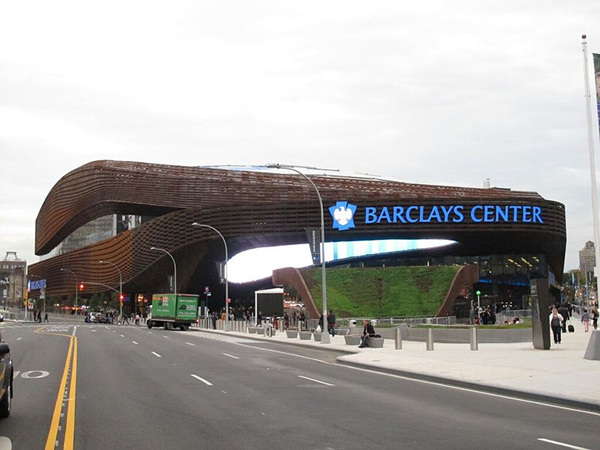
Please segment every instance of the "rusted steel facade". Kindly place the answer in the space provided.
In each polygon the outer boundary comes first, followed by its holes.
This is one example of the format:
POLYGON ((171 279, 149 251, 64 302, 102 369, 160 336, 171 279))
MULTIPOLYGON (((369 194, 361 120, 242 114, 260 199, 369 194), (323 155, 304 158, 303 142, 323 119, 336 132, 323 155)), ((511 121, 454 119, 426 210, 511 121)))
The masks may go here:
MULTIPOLYGON (((165 274, 172 274, 172 262, 166 253, 149 250, 153 246, 165 249, 172 254, 177 262, 178 291, 183 292, 202 292, 197 280, 200 271, 224 257, 222 241, 212 230, 190 226, 194 222, 210 225, 219 230, 227 241, 230 258, 237 253, 251 248, 306 242, 306 228, 320 228, 320 208, 314 188, 300 175, 284 171, 234 170, 217 168, 189 167, 118 161, 94 161, 77 168, 60 179, 49 193, 37 217, 35 248, 37 255, 47 254, 78 228, 97 218, 112 214, 127 214, 151 216, 152 220, 96 244, 36 263, 29 268, 29 273, 47 279, 46 296, 73 295, 74 275, 59 269, 64 268, 74 271, 79 279, 118 287, 119 275, 112 264, 98 264, 100 260, 110 261, 121 269, 125 292, 156 292, 165 290, 165 274)), ((546 200, 536 193, 493 188, 483 189, 413 184, 370 178, 310 175, 322 197, 325 210, 326 241, 346 241, 370 239, 450 239, 460 243, 446 250, 454 255, 528 253, 545 255, 550 269, 558 278, 562 275, 566 243, 565 211, 563 204, 546 200), (418 205, 425 209, 438 205, 517 205, 540 208, 544 223, 476 223, 466 216, 463 223, 383 223, 367 225, 343 231, 334 230, 328 208, 340 201, 348 201, 357 206, 355 221, 365 222, 365 207, 372 204, 393 209, 395 205, 418 205)), ((106 291, 105 287, 90 285, 85 291, 106 291)))

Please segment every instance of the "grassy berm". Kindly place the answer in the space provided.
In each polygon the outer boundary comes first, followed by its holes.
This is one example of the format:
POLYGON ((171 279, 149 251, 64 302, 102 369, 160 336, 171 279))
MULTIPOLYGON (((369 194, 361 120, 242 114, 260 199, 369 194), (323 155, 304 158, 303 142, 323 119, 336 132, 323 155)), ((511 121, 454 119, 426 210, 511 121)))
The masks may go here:
MULTIPOLYGON (((392 317, 431 316, 436 313, 442 304, 454 277, 461 266, 452 266, 438 267, 428 266, 422 267, 347 268, 328 268, 326 273, 327 277, 327 306, 339 317, 392 317)), ((321 268, 308 267, 300 270, 318 307, 322 309, 321 280, 321 268)))

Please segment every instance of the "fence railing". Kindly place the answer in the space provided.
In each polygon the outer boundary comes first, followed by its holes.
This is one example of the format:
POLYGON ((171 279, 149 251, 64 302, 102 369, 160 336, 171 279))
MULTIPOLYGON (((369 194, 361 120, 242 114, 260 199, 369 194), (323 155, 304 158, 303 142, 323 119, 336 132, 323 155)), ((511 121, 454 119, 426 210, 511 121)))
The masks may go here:
MULTIPOLYGON (((444 317, 413 317, 409 318, 405 317, 377 318, 378 319, 368 318, 375 326, 392 327, 402 325, 406 325, 410 327, 423 324, 444 325, 453 325, 457 323, 456 316, 448 316, 444 317)), ((305 319, 304 321, 292 320, 285 321, 284 318, 279 318, 274 322, 272 319, 264 320, 261 326, 273 326, 279 330, 291 329, 316 330, 319 325, 319 320, 315 319, 305 319)), ((218 319, 213 322, 212 318, 200 318, 197 327, 204 329, 208 329, 225 330, 225 321, 218 319)), ((254 325, 253 321, 243 320, 229 320, 229 331, 247 332, 248 328, 254 325)), ((366 318, 344 318, 336 321, 337 328, 345 328, 362 327, 362 320, 366 318)))

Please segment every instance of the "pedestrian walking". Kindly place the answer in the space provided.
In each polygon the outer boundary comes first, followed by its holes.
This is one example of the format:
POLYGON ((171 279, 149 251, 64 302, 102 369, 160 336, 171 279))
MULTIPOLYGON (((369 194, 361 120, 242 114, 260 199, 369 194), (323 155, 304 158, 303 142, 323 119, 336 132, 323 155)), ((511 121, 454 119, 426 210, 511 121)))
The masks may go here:
POLYGON ((584 309, 584 311, 581 317, 581 322, 583 323, 585 332, 588 332, 589 327, 590 315, 587 309, 584 309))
POLYGON ((332 310, 330 310, 328 315, 327 316, 327 326, 328 332, 331 336, 335 336, 335 332, 336 318, 332 310))
POLYGON ((592 322, 594 330, 598 329, 597 328, 598 323, 599 313, 597 305, 593 305, 595 306, 592 309, 592 322))
POLYGON ((48 313, 45 313, 44 318, 44 322, 49 322, 48 319, 48 313))
POLYGON ((562 332, 565 333, 567 332, 567 321, 568 321, 570 317, 568 307, 563 303, 558 306, 557 311, 558 309, 558 314, 562 316, 563 320, 561 326, 562 324, 562 332))
POLYGON ((558 309, 554 307, 549 317, 550 323, 551 328, 553 333, 554 343, 561 344, 561 332, 564 320, 561 314, 559 314, 558 309))

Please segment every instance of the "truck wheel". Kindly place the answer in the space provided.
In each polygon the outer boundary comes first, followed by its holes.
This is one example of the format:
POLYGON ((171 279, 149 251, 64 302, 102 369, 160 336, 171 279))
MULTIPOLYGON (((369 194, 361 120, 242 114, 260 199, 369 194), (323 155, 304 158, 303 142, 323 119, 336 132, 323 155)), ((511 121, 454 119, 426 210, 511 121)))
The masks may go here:
POLYGON ((150 330, 151 328, 152 330, 153 324, 152 320, 147 320, 147 326, 150 330))

